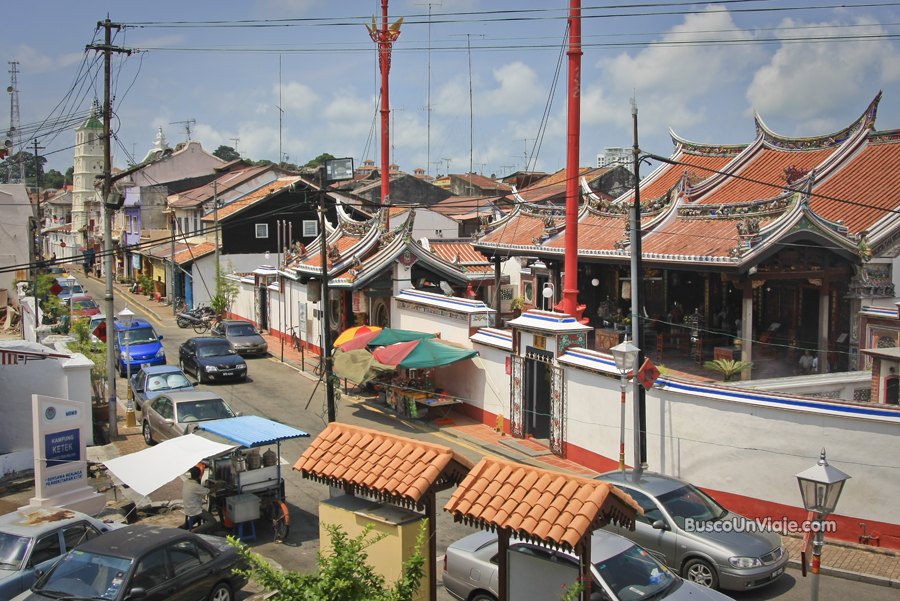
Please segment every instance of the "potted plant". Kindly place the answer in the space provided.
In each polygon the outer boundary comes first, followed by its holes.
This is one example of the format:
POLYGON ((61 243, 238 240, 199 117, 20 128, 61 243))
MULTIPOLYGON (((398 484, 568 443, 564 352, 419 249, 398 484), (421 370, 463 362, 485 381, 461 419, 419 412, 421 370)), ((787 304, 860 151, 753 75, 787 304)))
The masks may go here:
POLYGON ((703 366, 707 369, 720 372, 723 376, 725 382, 731 381, 738 374, 745 370, 751 369, 753 365, 752 362, 728 359, 718 359, 711 361, 706 361, 703 366))
POLYGON ((510 308, 513 313, 517 318, 521 313, 524 307, 524 296, 515 296, 510 303, 510 308))
POLYGON ((149 297, 152 297, 153 291, 153 282, 151 277, 145 273, 140 276, 141 292, 149 297))

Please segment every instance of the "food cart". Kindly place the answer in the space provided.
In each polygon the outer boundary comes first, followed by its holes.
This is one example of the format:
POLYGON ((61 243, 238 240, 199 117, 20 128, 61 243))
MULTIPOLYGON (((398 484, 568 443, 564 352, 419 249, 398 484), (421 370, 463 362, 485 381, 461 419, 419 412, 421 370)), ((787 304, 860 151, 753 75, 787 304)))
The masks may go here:
POLYGON ((308 433, 286 425, 256 416, 239 416, 239 417, 208 421, 197 424, 200 435, 214 440, 218 439, 239 445, 230 451, 204 460, 209 470, 207 481, 210 489, 209 500, 210 511, 227 527, 257 519, 263 515, 272 522, 275 541, 282 541, 287 537, 290 526, 290 515, 285 501, 285 489, 281 469, 281 441, 301 437, 309 437, 308 433), (277 450, 268 449, 264 453, 260 452, 261 447, 269 447, 274 444, 277 450))
POLYGON ((146 497, 164 485, 182 476, 192 467, 202 463, 208 467, 205 479, 210 488, 209 500, 211 511, 226 527, 255 520, 262 516, 272 520, 276 540, 283 540, 288 534, 290 522, 289 512, 286 504, 280 445, 283 440, 309 436, 307 432, 257 416, 240 416, 231 418, 201 422, 193 433, 167 440, 147 449, 104 461, 110 473, 135 494, 146 497), (263 447, 273 447, 277 450, 261 452, 263 447))

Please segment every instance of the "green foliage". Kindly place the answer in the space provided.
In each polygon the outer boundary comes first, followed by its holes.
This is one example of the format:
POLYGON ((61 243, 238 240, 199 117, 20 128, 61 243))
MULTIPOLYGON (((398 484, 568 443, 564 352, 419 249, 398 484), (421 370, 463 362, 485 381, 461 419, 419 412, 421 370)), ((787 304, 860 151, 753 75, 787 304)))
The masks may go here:
MULTIPOLYGON (((216 276, 216 293, 210 300, 210 307, 214 310, 215 314, 220 316, 224 314, 234 301, 239 291, 239 287, 237 283, 227 277, 220 271, 216 276)), ((233 270, 229 264, 227 271, 233 270)))
MULTIPOLYGON (((12 168, 16 178, 18 178, 19 168, 19 159, 23 162, 24 166, 25 182, 28 187, 36 187, 36 180, 37 168, 34 155, 26 151, 22 151, 11 155, 4 160, 0 162, 0 183, 4 184, 9 183, 8 180, 10 170, 9 167, 12 163, 12 168)), ((41 171, 47 159, 42 156, 37 156, 41 171)))
POLYGON ((329 153, 323 153, 313 159, 312 159, 305 164, 304 167, 311 168, 316 168, 322 165, 324 165, 325 161, 334 159, 335 157, 329 153))
POLYGON ((752 369, 753 363, 741 360, 721 359, 717 359, 712 361, 706 361, 703 366, 706 369, 718 372, 722 374, 725 382, 732 380, 734 376, 745 370, 752 369))
POLYGON ((416 593, 424 575, 425 560, 421 552, 427 536, 427 520, 423 520, 420 528, 413 556, 403 564, 401 577, 389 587, 381 575, 377 574, 367 561, 368 557, 367 548, 381 540, 385 535, 372 533, 372 525, 367 525, 361 534, 351 538, 337 525, 326 525, 331 545, 330 552, 319 551, 318 556, 318 572, 310 574, 279 570, 271 566, 266 560, 232 537, 227 537, 229 541, 249 563, 250 568, 241 572, 265 589, 273 592, 270 601, 411 601, 416 593))
POLYGON ((42 187, 46 189, 60 189, 64 187, 65 183, 65 175, 54 169, 52 169, 42 176, 42 187))
POLYGON ((510 303, 510 309, 513 311, 521 311, 524 307, 524 297, 520 295, 513 298, 510 303))
POLYGON ((90 320, 81 318, 74 321, 71 325, 69 334, 76 340, 68 346, 73 351, 81 353, 94 363, 91 372, 91 380, 94 396, 98 398, 104 398, 105 385, 107 378, 107 344, 102 342, 96 342, 91 339, 90 320))
POLYGON ((225 161, 232 161, 237 160, 241 158, 239 153, 232 147, 223 145, 220 145, 212 154, 217 157, 225 161))
POLYGON ((153 281, 151 276, 147 274, 141 274, 138 279, 140 283, 142 293, 148 295, 150 294, 153 288, 153 281))

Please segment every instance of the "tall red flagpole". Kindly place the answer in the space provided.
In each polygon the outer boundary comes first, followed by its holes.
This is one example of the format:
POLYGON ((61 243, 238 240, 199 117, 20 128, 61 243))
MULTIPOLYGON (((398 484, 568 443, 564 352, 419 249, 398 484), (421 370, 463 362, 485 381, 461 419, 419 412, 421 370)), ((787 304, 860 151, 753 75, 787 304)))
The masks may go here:
POLYGON ((569 19, 568 80, 567 141, 566 180, 566 225, 564 270, 565 274, 561 307, 562 311, 579 319, 585 307, 577 305, 578 289, 578 242, 579 180, 581 73, 581 0, 571 0, 569 19))
MULTIPOLYGON (((390 202, 389 186, 390 156, 389 121, 390 117, 389 92, 389 74, 390 70, 392 45, 400 35, 400 26, 402 22, 402 17, 389 27, 388 22, 388 0, 382 0, 382 28, 377 30, 374 16, 371 27, 367 26, 371 38, 378 44, 379 58, 379 67, 381 75, 381 103, 380 107, 381 123, 381 205, 387 209, 390 202)), ((386 222, 389 230, 389 211, 388 209, 386 222)))

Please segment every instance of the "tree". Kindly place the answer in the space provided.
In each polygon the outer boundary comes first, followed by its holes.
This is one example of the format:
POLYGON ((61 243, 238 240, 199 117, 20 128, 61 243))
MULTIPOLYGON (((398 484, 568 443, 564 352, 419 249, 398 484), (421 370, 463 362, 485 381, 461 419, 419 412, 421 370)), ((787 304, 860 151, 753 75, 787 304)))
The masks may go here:
POLYGON ((65 184, 65 176, 55 169, 51 169, 42 177, 42 187, 45 189, 62 189, 65 184))
POLYGON ((304 166, 310 168, 316 168, 322 165, 324 165, 325 161, 334 159, 335 157, 329 153, 323 153, 306 163, 304 166))
MULTIPOLYGON (((216 275, 216 294, 210 299, 210 307, 214 310, 215 314, 221 317, 234 301, 239 291, 238 285, 227 277, 221 270, 216 275)), ((232 271, 230 263, 227 270, 232 271)))
POLYGON ((416 593, 424 576, 424 558, 421 551, 427 536, 427 520, 423 520, 419 530, 415 549, 412 556, 403 565, 400 578, 391 586, 368 564, 367 548, 384 538, 385 534, 372 534, 372 524, 367 525, 361 534, 351 539, 338 525, 325 525, 331 544, 330 552, 318 552, 318 573, 304 574, 276 569, 258 554, 252 552, 236 538, 228 536, 228 540, 250 564, 250 569, 240 571, 272 594, 268 599, 275 601, 411 601, 416 593))
POLYGON ((240 159, 241 157, 239 153, 232 147, 223 145, 220 145, 212 154, 217 157, 223 160, 228 162, 240 159))
POLYGON ((74 167, 70 167, 66 172, 65 177, 65 184, 70 185, 72 185, 74 180, 74 167))
MULTIPOLYGON (((12 173, 12 179, 18 179, 19 175, 19 161, 21 160, 24 164, 24 169, 26 184, 31 185, 35 185, 36 179, 36 168, 34 155, 26 151, 21 151, 17 153, 12 154, 0 163, 0 183, 9 183, 10 173, 12 173)), ((42 156, 38 156, 38 162, 42 171, 47 159, 42 156)))
POLYGON ((77 319, 72 323, 69 334, 75 338, 75 342, 69 345, 71 350, 81 353, 94 363, 90 378, 94 400, 101 400, 105 397, 107 377, 107 367, 106 363, 107 351, 107 343, 92 341, 90 327, 90 319, 77 319))

